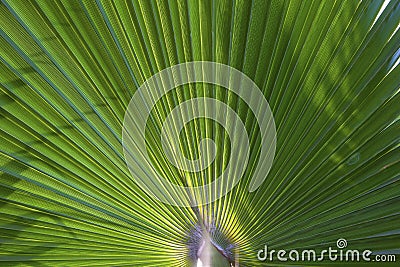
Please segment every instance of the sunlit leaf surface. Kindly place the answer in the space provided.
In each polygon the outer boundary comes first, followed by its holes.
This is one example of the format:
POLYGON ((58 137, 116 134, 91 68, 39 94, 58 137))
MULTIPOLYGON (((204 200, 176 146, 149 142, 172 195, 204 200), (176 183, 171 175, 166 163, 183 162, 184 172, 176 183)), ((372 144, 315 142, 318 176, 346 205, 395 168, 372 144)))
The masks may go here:
POLYGON ((312 0, 308 1, 251 0, 91 1, 20 1, 4 0, 0 5, 0 111, 0 241, 0 266, 172 266, 198 266, 198 257, 210 257, 214 266, 261 266, 256 253, 266 245, 280 249, 324 248, 335 246, 337 238, 346 238, 350 248, 400 254, 400 146, 400 70, 398 66, 400 53, 400 2, 375 0, 357 1, 312 0), (156 167, 175 183, 200 184, 214 180, 228 164, 231 144, 222 127, 206 119, 193 120, 182 132, 181 139, 187 158, 198 158, 197 140, 211 137, 217 144, 216 160, 202 172, 189 174, 174 168, 164 155, 158 139, 151 141, 151 136, 157 136, 163 119, 180 102, 198 96, 209 96, 225 102, 237 112, 249 133, 251 150, 248 168, 237 186, 224 197, 208 205, 192 208, 177 207, 161 203, 150 197, 136 184, 125 163, 122 146, 122 129, 125 110, 136 89, 155 73, 170 66, 189 61, 213 61, 229 65, 243 72, 253 80, 262 91, 274 114, 277 132, 277 147, 273 167, 261 187, 251 194, 248 190, 252 169, 260 160, 258 153, 260 130, 247 106, 235 95, 221 88, 207 84, 191 84, 180 87, 163 98, 152 112, 153 121, 148 125, 149 147, 156 167), (210 252, 199 255, 200 246, 209 242, 210 252))

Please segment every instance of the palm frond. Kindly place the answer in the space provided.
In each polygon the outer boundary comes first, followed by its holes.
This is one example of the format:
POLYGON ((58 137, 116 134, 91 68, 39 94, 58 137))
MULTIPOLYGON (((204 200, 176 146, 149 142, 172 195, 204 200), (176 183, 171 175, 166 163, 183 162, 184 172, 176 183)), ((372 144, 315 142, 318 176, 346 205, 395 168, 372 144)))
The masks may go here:
MULTIPOLYGON (((108 1, 4 1, 0 5, 0 101, 1 105, 0 198, 0 265, 57 266, 195 266, 204 231, 209 235, 215 266, 260 266, 257 253, 267 242, 271 247, 290 249, 312 248, 321 249, 334 245, 338 238, 345 238, 354 249, 369 249, 377 253, 400 253, 399 222, 400 193, 399 108, 400 69, 398 65, 400 53, 400 1, 280 1, 248 0, 108 1), (198 140, 211 137, 217 145, 216 159, 208 168, 196 173, 184 172, 169 162, 162 148, 160 134, 163 122, 174 107, 193 97, 210 97, 220 100, 236 111, 249 133, 250 155, 245 175, 234 189, 217 201, 198 207, 178 207, 158 202, 139 187, 126 165, 122 144, 122 131, 125 111, 136 90, 151 76, 168 67, 190 61, 211 61, 226 64, 241 71, 254 81, 267 99, 274 115, 277 133, 277 146, 273 166, 262 186, 252 193, 248 189, 255 166, 259 163, 260 129, 253 112, 236 94, 215 85, 198 83, 180 86, 161 99, 152 112, 147 131, 148 150, 157 169, 175 184, 201 185, 215 180, 227 166, 232 144, 223 127, 207 119, 192 120, 181 133, 182 152, 191 160, 199 157, 198 140)), ((236 175, 235 165, 229 171, 236 175)))

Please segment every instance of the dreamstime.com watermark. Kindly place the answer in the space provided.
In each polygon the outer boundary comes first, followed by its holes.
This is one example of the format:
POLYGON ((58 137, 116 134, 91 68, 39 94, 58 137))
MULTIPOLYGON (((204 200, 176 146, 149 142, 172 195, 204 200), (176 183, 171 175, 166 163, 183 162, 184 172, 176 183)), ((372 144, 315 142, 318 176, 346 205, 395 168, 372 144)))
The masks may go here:
MULTIPOLYGON (((193 173, 203 171, 215 161, 217 146, 212 139, 206 138, 198 141, 199 159, 192 160, 185 157, 182 151, 179 137, 184 126, 194 119, 201 118, 210 119, 222 126, 229 137, 231 145, 229 161, 221 175, 208 184, 196 187, 182 186, 170 182, 156 167, 147 149, 160 151, 160 147, 148 146, 145 135, 148 120, 152 119, 151 114, 153 109, 160 100, 174 89, 178 89, 183 85, 198 83, 216 85, 214 90, 226 90, 235 94, 247 105, 254 116, 260 130, 255 133, 261 140, 257 165, 252 166, 252 173, 248 191, 253 192, 262 184, 271 168, 275 154, 276 144, 276 130, 273 115, 268 103, 262 92, 254 82, 242 72, 227 65, 213 62, 196 61, 176 65, 165 69, 157 73, 144 82, 132 97, 125 113, 122 134, 122 141, 125 159, 128 167, 137 184, 151 196, 162 202, 177 206, 197 206, 210 203, 226 195, 241 179, 247 167, 250 154, 250 140, 255 136, 250 136, 237 112, 227 104, 215 98, 205 97, 197 97, 182 101, 170 111, 162 125, 161 133, 152 133, 152 137, 161 139, 162 150, 167 158, 179 171, 193 173)), ((182 90, 176 93, 182 95, 182 90)))
POLYGON ((293 261, 291 262, 306 261, 310 262, 327 261, 356 262, 396 262, 396 255, 392 254, 375 254, 370 250, 346 249, 347 245, 346 239, 341 238, 336 241, 336 247, 329 247, 319 252, 313 249, 301 250, 290 250, 278 249, 280 250, 273 249, 269 250, 268 245, 265 245, 264 249, 259 250, 257 254, 258 260, 272 262, 277 261, 282 262, 293 261))

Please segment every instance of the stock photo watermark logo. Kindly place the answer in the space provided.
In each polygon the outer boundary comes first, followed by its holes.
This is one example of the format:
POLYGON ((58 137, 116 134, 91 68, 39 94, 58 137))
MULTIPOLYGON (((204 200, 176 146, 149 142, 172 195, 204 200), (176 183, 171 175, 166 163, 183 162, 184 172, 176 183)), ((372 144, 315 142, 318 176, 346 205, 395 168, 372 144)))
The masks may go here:
POLYGON ((302 261, 303 262, 318 262, 325 261, 356 262, 396 262, 396 255, 392 254, 375 254, 370 250, 366 249, 361 251, 356 249, 347 249, 347 239, 339 238, 336 243, 336 247, 329 247, 318 252, 314 249, 300 250, 271 249, 270 251, 268 245, 265 245, 264 249, 259 250, 257 254, 258 261, 279 262, 285 262, 289 261, 296 262, 302 261))
POLYGON ((236 112, 224 102, 213 98, 199 97, 187 100, 181 103, 173 109, 162 124, 161 139, 162 148, 169 161, 180 170, 188 172, 198 172, 204 170, 215 160, 216 146, 214 140, 205 138, 198 143, 200 159, 193 160, 187 159, 180 150, 179 135, 185 125, 194 119, 201 118, 210 119, 223 126, 230 139, 231 146, 229 162, 222 174, 210 183, 201 186, 193 187, 182 186, 172 183, 160 174, 152 163, 147 151, 145 135, 146 125, 152 110, 160 99, 174 88, 191 83, 205 83, 219 86, 234 93, 247 104, 256 118, 261 138, 258 161, 250 178, 249 191, 253 192, 262 184, 272 166, 276 147, 276 130, 273 115, 268 103, 261 91, 251 79, 241 72, 229 66, 213 62, 200 61, 180 64, 170 67, 159 72, 147 80, 134 94, 125 113, 122 134, 122 141, 125 159, 130 172, 139 186, 148 194, 162 202, 177 206, 197 206, 210 203, 222 197, 232 190, 242 177, 247 167, 250 154, 249 137, 244 124, 236 112), (204 197, 193 200, 192 195, 203 195, 204 197), (235 168, 234 175, 229 170, 235 168))

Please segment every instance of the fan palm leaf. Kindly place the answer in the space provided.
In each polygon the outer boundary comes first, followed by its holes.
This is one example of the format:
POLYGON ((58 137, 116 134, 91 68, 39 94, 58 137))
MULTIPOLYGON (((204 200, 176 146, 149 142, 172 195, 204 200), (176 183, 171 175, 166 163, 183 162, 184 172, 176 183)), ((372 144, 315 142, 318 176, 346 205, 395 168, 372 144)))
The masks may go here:
MULTIPOLYGON (((337 238, 345 238, 352 249, 370 249, 375 253, 400 253, 399 221, 400 217, 399 89, 400 85, 400 2, 375 0, 351 1, 208 0, 144 1, 18 1, 4 0, 0 5, 0 101, 1 105, 0 198, 0 265, 55 266, 196 266, 198 259, 210 258, 212 266, 261 266, 256 253, 265 246, 288 249, 322 249, 335 245, 337 238), (163 122, 174 107, 186 100, 197 97, 212 97, 224 102, 239 115, 249 135, 250 154, 245 174, 233 190, 214 202, 196 207, 181 207, 161 203, 147 194, 135 181, 126 164, 122 144, 122 132, 125 112, 134 93, 148 79, 160 71, 174 65, 193 61, 210 61, 225 64, 241 71, 255 82, 269 103, 276 123, 277 145, 273 166, 263 184, 254 193, 248 190, 254 168, 259 164, 260 130, 253 112, 237 95, 219 86, 203 83, 182 85, 168 93, 154 107, 146 131, 147 149, 156 168, 172 182, 181 185, 200 185, 214 181, 228 165, 232 144, 223 127, 208 119, 194 119, 181 131, 181 149, 188 159, 199 157, 198 140, 211 137, 217 145, 215 161, 207 168, 197 173, 184 172, 169 162, 162 148, 160 134, 163 122), (201 249, 205 245, 210 244, 208 253, 201 249)), ((234 165, 229 171, 238 175, 234 165)))

